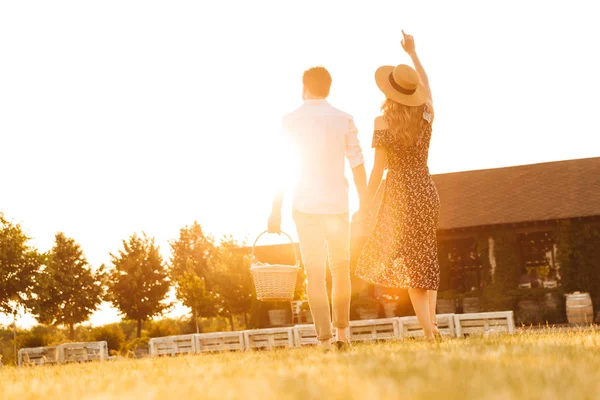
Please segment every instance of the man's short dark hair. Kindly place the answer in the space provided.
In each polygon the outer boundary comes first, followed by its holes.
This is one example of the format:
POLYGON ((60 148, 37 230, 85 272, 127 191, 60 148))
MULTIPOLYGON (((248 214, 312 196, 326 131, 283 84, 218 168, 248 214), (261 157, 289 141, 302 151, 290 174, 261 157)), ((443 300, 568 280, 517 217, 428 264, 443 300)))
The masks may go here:
POLYGON ((308 89, 311 94, 318 97, 327 97, 329 94, 332 81, 330 73, 323 67, 314 67, 305 71, 303 75, 303 82, 304 86, 308 89))

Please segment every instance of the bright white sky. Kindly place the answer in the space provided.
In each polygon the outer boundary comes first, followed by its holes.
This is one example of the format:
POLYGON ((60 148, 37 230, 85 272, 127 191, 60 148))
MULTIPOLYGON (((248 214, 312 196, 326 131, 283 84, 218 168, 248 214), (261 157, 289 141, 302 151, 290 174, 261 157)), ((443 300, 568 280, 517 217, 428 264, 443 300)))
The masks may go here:
MULTIPOLYGON (((266 157, 283 115, 301 103, 301 73, 310 66, 325 65, 334 77, 330 102, 355 116, 370 169, 372 122, 383 99, 372 78, 377 66, 411 62, 399 46, 401 28, 414 35, 418 53, 430 78, 436 111, 429 166, 433 174, 595 156, 600 156, 600 124, 596 118, 600 88, 600 59, 597 55, 600 26, 591 1, 355 1, 111 1, 54 1, 8 1, 0 3, 0 209, 9 219, 22 224, 41 252, 49 249, 58 230, 78 240, 93 266, 110 262, 108 252, 116 252, 124 238, 141 230, 154 237, 168 258, 168 240, 176 238, 181 227, 197 220, 215 237, 228 234, 251 239, 265 227, 273 186, 267 177, 279 167, 266 157)), ((91 319, 96 324, 116 320, 116 313, 106 308, 91 319)), ((285 218, 283 230, 295 231, 290 217, 285 218)))

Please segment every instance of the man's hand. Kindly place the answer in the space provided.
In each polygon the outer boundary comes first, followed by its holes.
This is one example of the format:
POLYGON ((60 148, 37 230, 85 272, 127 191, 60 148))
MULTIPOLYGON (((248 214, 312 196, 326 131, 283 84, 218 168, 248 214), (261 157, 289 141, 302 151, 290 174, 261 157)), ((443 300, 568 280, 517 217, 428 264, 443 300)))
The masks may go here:
POLYGON ((403 40, 402 38, 401 45, 405 52, 412 56, 412 55, 416 53, 415 44, 413 36, 406 34, 402 29, 403 40))
POLYGON ((352 221, 354 221, 360 223, 369 223, 372 217, 372 213, 369 210, 365 209, 360 209, 360 210, 353 214, 352 221))
POLYGON ((368 211, 359 210, 353 215, 352 220, 352 236, 365 237, 370 235, 372 230, 372 223, 373 219, 372 214, 368 211))
POLYGON ((281 234, 281 214, 276 212, 273 212, 270 216, 268 220, 268 233, 272 233, 281 234))

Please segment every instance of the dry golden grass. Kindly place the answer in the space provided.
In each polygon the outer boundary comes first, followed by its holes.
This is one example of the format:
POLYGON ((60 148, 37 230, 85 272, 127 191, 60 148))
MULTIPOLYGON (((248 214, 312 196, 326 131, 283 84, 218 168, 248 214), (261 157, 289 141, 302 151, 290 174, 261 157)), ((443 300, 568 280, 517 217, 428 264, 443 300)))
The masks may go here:
POLYGON ((415 341, 356 345, 350 353, 323 353, 313 348, 287 350, 188 356, 184 357, 117 361, 72 365, 26 368, 3 367, 0 371, 0 399, 278 399, 494 399, 542 398, 547 399, 596 399, 600 397, 600 329, 593 329, 567 332, 558 330, 530 331, 511 336, 503 335, 448 340, 437 346, 415 341))

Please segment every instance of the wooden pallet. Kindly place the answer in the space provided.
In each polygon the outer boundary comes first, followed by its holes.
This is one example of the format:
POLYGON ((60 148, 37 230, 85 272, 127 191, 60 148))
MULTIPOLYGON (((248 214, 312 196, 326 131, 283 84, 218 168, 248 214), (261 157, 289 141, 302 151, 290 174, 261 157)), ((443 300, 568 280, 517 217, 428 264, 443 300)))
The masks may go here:
MULTIPOLYGON (((421 326, 416 316, 409 317, 403 317, 399 318, 399 322, 401 333, 401 337, 405 338, 414 337, 423 337, 424 334, 421 326)), ((440 332, 443 336, 456 337, 456 333, 454 317, 455 314, 437 314, 436 318, 440 332)))
POLYGON ((78 342, 61 344, 58 348, 59 362, 62 363, 78 362, 101 361, 108 360, 108 349, 106 341, 99 341, 97 342, 78 342))
POLYGON ((248 330, 243 332, 245 345, 247 350, 254 349, 290 348, 295 347, 293 328, 273 328, 267 329, 248 330))
POLYGON ((472 334, 482 334, 492 332, 513 334, 515 326, 514 321, 514 315, 513 311, 505 311, 501 312, 490 312, 466 314, 455 314, 454 318, 456 330, 456 335, 459 337, 472 334))
POLYGON ((196 353, 231 351, 240 351, 245 350, 244 336, 243 332, 216 332, 218 333, 194 334, 195 347, 196 353))
POLYGON ((191 334, 187 335, 173 336, 154 338, 150 339, 149 344, 149 350, 150 356, 174 356, 180 354, 191 354, 196 353, 194 335, 191 334))
POLYGON ((386 340, 401 339, 398 318, 387 318, 385 319, 357 320, 350 322, 350 337, 353 342, 364 341, 386 340))
POLYGON ((34 365, 57 364, 59 363, 58 347, 54 346, 49 347, 23 348, 18 351, 18 365, 21 366, 34 365))
POLYGON ((294 334, 295 346, 298 347, 317 345, 319 344, 317 337, 316 329, 314 324, 303 324, 294 326, 293 330, 294 334))

